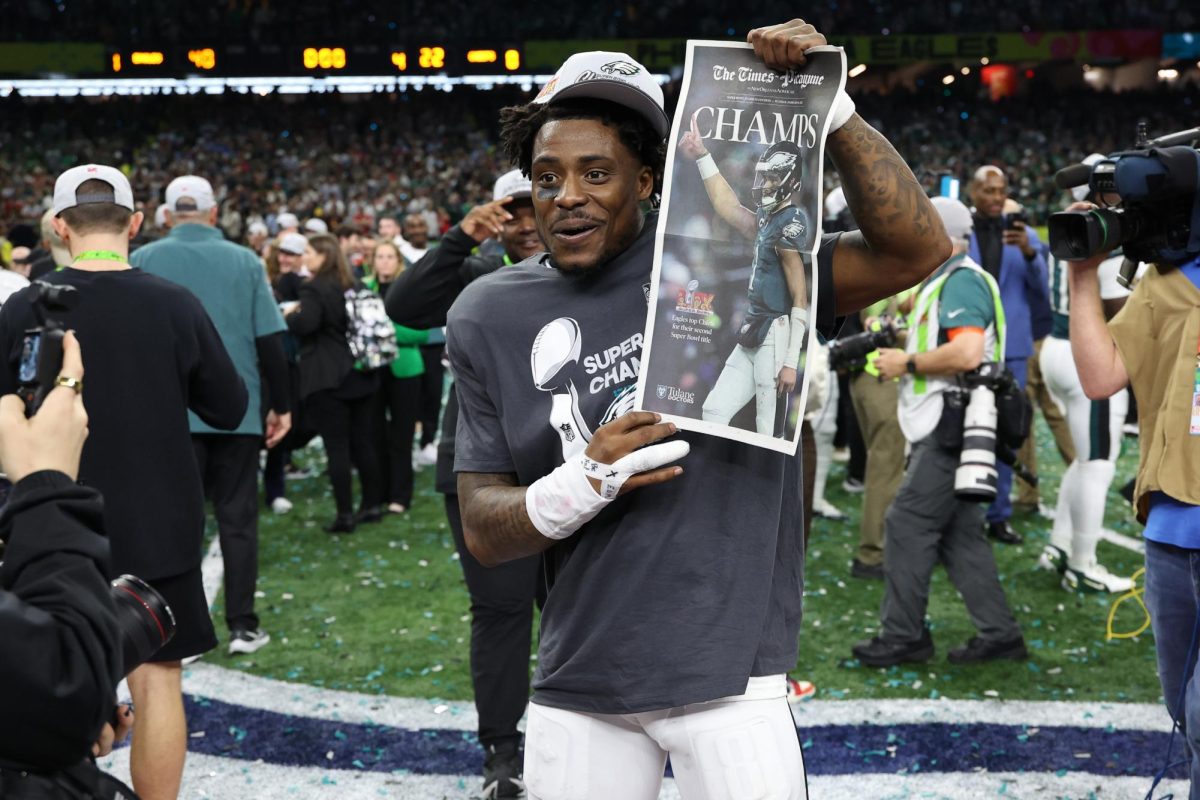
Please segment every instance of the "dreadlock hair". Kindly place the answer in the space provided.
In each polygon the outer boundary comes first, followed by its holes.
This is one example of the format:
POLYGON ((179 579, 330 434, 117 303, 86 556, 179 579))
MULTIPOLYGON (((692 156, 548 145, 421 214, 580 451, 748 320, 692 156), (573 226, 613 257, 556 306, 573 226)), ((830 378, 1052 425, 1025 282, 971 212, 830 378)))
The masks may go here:
POLYGON ((588 98, 573 98, 552 104, 533 103, 502 108, 500 112, 500 146, 506 158, 527 177, 531 177, 534 141, 539 131, 546 123, 557 120, 594 119, 615 130, 625 147, 653 172, 654 186, 652 197, 657 207, 657 198, 661 193, 666 154, 666 141, 656 133, 650 122, 631 109, 616 103, 588 98))

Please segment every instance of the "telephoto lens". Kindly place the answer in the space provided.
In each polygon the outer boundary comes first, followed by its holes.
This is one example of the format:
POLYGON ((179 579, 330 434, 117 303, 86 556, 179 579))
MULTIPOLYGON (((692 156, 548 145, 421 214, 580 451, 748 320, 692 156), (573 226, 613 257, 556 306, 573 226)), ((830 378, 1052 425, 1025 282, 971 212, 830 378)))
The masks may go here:
POLYGON ((118 624, 121 634, 124 662, 124 671, 126 675, 155 654, 173 637, 176 629, 176 622, 170 607, 159 593, 142 580, 132 575, 123 575, 112 582, 112 596, 117 609, 118 624))
POLYGON ((991 503, 997 494, 996 443, 997 411, 993 389, 986 386, 976 386, 970 390, 968 405, 965 410, 962 448, 959 465, 955 474, 955 495, 960 499, 991 503))

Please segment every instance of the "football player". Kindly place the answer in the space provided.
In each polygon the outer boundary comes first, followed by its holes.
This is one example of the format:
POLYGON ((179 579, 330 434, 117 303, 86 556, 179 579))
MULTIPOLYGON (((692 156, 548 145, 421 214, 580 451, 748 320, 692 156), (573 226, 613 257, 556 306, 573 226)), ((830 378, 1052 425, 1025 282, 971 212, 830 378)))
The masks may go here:
POLYGON ((749 309, 737 335, 737 342, 703 405, 703 419, 725 425, 753 398, 756 405, 756 432, 769 436, 783 435, 782 426, 777 424, 777 399, 795 390, 801 351, 807 330, 809 299, 805 264, 800 252, 810 235, 807 214, 792 203, 803 176, 801 151, 794 143, 782 139, 771 146, 757 161, 752 191, 756 206, 753 211, 742 205, 703 144, 693 115, 690 129, 679 142, 679 153, 697 164, 709 199, 719 216, 745 238, 755 241, 749 288, 749 309))
MULTIPOLYGON (((526 733, 525 780, 531 800, 657 798, 668 754, 683 798, 765 796, 798 800, 807 796, 801 749, 787 701, 784 673, 796 663, 803 583, 802 503, 797 459, 732 440, 677 431, 657 414, 633 411, 600 425, 616 397, 637 381, 658 218, 641 210, 660 182, 669 127, 660 86, 641 65, 625 54, 593 52, 571 56, 532 103, 502 110, 501 146, 513 164, 532 177, 535 222, 548 251, 470 283, 449 312, 447 346, 460 401, 455 464, 466 544, 485 567, 543 552, 549 589, 541 620, 537 665, 526 733), (576 388, 580 417, 593 433, 585 446, 566 455, 560 434, 546 422, 557 386, 576 388), (675 462, 687 455, 687 474, 675 462)), ((838 96, 827 142, 861 231, 827 237, 815 265, 825 280, 816 322, 832 333, 837 317, 917 283, 948 257, 949 240, 922 189, 888 141, 859 118, 848 95, 838 96)), ((769 67, 783 71, 806 62, 805 51, 826 41, 810 24, 797 20, 751 31, 747 39, 769 67)))

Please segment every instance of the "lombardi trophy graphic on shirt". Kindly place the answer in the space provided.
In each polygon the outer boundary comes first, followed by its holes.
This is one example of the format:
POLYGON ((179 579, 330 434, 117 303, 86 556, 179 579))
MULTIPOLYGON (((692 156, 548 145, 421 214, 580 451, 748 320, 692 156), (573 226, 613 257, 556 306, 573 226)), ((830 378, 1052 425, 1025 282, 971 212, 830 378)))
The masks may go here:
MULTIPOLYGON (((570 372, 578 366, 582 351, 582 334, 578 323, 572 318, 560 317, 543 326, 535 337, 531 350, 531 368, 534 385, 540 390, 551 393, 550 424, 555 430, 561 441, 564 460, 584 451, 592 438, 592 429, 583 418, 579 406, 579 394, 570 372)), ((614 395, 599 422, 600 427, 634 409, 636 384, 630 384, 614 391, 614 395)))
POLYGON ((568 371, 578 363, 581 354, 582 338, 578 323, 572 318, 563 317, 555 319, 541 328, 534 340, 531 351, 531 366, 534 384, 540 390, 552 393, 552 402, 549 420, 561 439, 564 460, 583 451, 591 438, 591 432, 580 414, 578 393, 568 371))

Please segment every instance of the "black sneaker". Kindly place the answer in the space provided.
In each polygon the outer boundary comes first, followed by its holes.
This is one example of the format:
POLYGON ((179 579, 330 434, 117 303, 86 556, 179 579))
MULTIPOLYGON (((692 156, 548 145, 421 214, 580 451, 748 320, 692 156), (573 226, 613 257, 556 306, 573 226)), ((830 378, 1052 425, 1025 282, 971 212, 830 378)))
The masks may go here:
POLYGON ((1008 641, 991 641, 973 637, 962 647, 951 649, 948 654, 948 660, 955 664, 966 664, 997 660, 1024 660, 1029 656, 1022 636, 1016 638, 1008 641))
POLYGON ((354 515, 354 520, 355 524, 372 523, 382 522, 383 514, 380 506, 372 506, 374 507, 362 508, 354 515))
POLYGON ((859 642, 852 647, 852 654, 863 664, 870 667, 888 667, 911 662, 925 662, 933 657, 935 650, 930 631, 926 627, 918 640, 910 642, 889 642, 877 637, 859 642))
POLYGON ((269 643, 271 637, 260 629, 252 631, 246 630, 235 630, 231 632, 228 650, 231 655, 240 654, 252 654, 262 647, 269 643))
POLYGON ((987 532, 989 537, 1001 543, 1017 545, 1022 544, 1024 540, 1022 535, 1011 528, 1007 521, 997 521, 988 524, 987 532))
POLYGON ((882 564, 869 565, 855 558, 850 571, 851 576, 855 578, 867 580, 884 580, 884 569, 882 564))
POLYGON ((484 747, 486 755, 483 773, 484 781, 481 797, 485 800, 496 800, 500 798, 517 798, 525 796, 525 788, 522 778, 523 757, 516 741, 506 741, 484 747))

